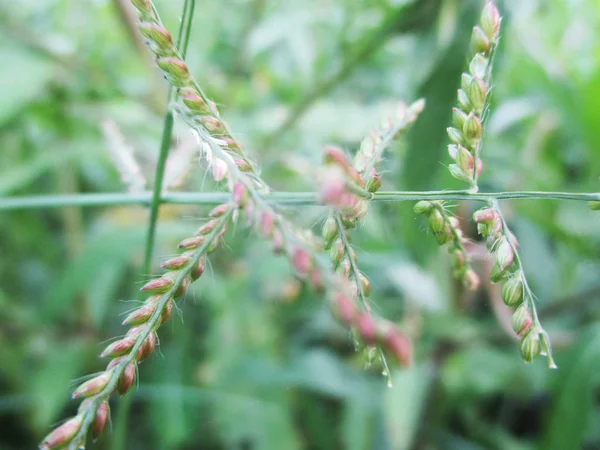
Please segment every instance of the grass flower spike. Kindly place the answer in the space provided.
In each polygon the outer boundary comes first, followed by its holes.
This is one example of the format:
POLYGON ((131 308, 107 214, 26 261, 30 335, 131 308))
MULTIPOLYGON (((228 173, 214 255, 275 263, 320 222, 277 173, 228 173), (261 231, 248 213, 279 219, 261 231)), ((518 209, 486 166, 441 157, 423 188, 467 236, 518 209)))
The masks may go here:
POLYGON ((388 385, 391 386, 391 375, 382 348, 386 348, 404 364, 408 363, 410 345, 405 336, 390 325, 374 319, 368 300, 371 288, 368 278, 358 269, 356 253, 350 244, 349 228, 354 228, 359 220, 363 219, 367 212, 369 200, 381 188, 381 180, 376 170, 376 166, 388 145, 414 122, 424 107, 424 101, 420 100, 407 107, 404 103, 400 103, 393 117, 386 117, 382 122, 381 129, 371 131, 362 142, 352 164, 341 149, 334 147, 326 147, 324 157, 325 165, 322 169, 319 196, 321 202, 333 208, 326 219, 322 228, 322 236, 334 267, 343 277, 352 279, 352 298, 357 299, 358 307, 349 298, 338 298, 336 307, 338 318, 353 330, 356 348, 366 347, 364 353, 369 364, 377 356, 383 367, 383 373, 387 378, 388 385))
MULTIPOLYGON (((161 262, 162 274, 144 283, 140 290, 147 298, 121 322, 128 330, 105 347, 99 355, 106 360, 106 369, 90 376, 72 392, 72 398, 81 401, 77 413, 50 432, 39 445, 40 450, 83 449, 90 434, 95 441, 101 436, 110 420, 109 401, 113 394, 126 395, 137 382, 138 368, 157 348, 159 327, 169 320, 177 302, 204 273, 209 255, 218 248, 231 224, 244 224, 269 244, 275 254, 285 257, 297 279, 326 300, 332 314, 352 335, 356 349, 362 351, 368 364, 378 364, 391 387, 391 375, 386 358, 389 354, 403 367, 412 362, 413 347, 408 335, 392 322, 377 316, 370 303, 371 282, 359 267, 357 254, 352 245, 352 232, 365 217, 373 199, 417 201, 413 211, 427 220, 427 226, 440 246, 445 246, 450 256, 453 276, 469 289, 476 290, 481 281, 471 265, 468 241, 458 219, 451 214, 447 200, 465 200, 486 202, 487 206, 476 211, 473 218, 490 254, 495 259, 490 280, 503 283, 500 296, 512 312, 512 327, 519 341, 522 358, 529 363, 538 355, 547 356, 549 367, 555 367, 549 336, 540 323, 535 300, 524 272, 516 238, 508 227, 498 203, 499 198, 522 198, 526 193, 479 193, 478 180, 482 170, 481 147, 490 94, 492 65, 500 35, 501 16, 493 1, 487 1, 471 36, 471 56, 468 69, 461 77, 456 106, 452 111, 452 125, 447 131, 451 144, 447 147, 452 161, 448 169, 454 177, 469 183, 468 191, 381 192, 382 176, 379 167, 387 148, 415 122, 426 105, 422 99, 411 104, 399 103, 392 114, 384 118, 377 128, 369 132, 352 156, 336 146, 325 146, 322 166, 316 174, 317 193, 283 193, 291 198, 325 206, 326 211, 319 238, 292 223, 275 202, 268 183, 261 177, 259 167, 248 155, 220 114, 215 103, 204 94, 150 0, 131 0, 139 19, 138 27, 171 89, 168 115, 175 115, 191 130, 207 172, 222 191, 206 221, 178 243, 178 254, 161 262)), ((140 170, 129 154, 117 158, 128 178, 137 182, 140 170)), ((596 194, 579 194, 578 200, 590 200, 589 208, 600 209, 600 196, 596 194)), ((152 203, 153 212, 167 197, 155 191, 152 203)), ((118 135, 114 147, 130 153, 118 135)), ((556 198, 573 198, 571 193, 554 193, 556 198)), ((163 140, 163 149, 169 150, 169 138, 163 140)), ((105 126, 108 138, 116 132, 105 126)), ((152 239, 146 262, 151 260, 152 239)))
POLYGON ((488 95, 491 87, 491 76, 493 56, 498 42, 501 18, 496 6, 491 2, 487 2, 480 17, 480 25, 474 27, 471 39, 471 47, 474 54, 468 66, 469 71, 461 75, 461 87, 458 91, 458 104, 452 113, 453 126, 447 129, 448 135, 452 143, 448 147, 448 152, 455 163, 449 165, 449 170, 454 177, 470 183, 471 192, 478 192, 477 181, 482 169, 480 154, 484 118, 488 95))
POLYGON ((174 265, 170 259, 165 263, 168 271, 162 276, 146 283, 140 290, 153 294, 138 308, 128 315, 123 324, 131 327, 124 337, 108 345, 100 356, 111 358, 106 370, 83 383, 73 393, 72 397, 84 399, 76 417, 70 419, 47 436, 40 445, 41 450, 67 449, 74 450, 84 447, 88 431, 91 426, 95 440, 102 432, 109 416, 108 400, 116 389, 121 396, 126 394, 134 383, 138 365, 153 352, 157 342, 156 333, 159 327, 170 318, 175 300, 184 295, 190 283, 201 275, 204 267, 206 255, 216 248, 235 210, 238 206, 232 202, 224 206, 218 206, 220 215, 202 241, 198 241, 195 246, 186 245, 186 251, 174 265))
POLYGON ((491 277, 493 282, 504 281, 501 295, 505 304, 513 309, 512 325, 515 332, 521 340, 520 350, 524 360, 530 362, 539 354, 546 356, 550 367, 555 369, 556 365, 553 359, 549 335, 543 328, 538 318, 534 296, 528 284, 517 249, 518 243, 515 237, 508 227, 496 202, 491 202, 489 207, 481 209, 475 212, 473 218, 477 224, 479 233, 485 238, 488 248, 496 260, 492 270, 491 277))

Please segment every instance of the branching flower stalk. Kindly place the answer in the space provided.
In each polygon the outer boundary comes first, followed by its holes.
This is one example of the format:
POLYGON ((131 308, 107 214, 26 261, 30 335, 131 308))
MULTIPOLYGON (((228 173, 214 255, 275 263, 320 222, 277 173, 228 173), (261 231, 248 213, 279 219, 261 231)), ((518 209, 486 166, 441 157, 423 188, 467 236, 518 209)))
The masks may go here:
MULTIPOLYGON (((498 43, 501 19, 498 10, 492 2, 488 0, 483 9, 478 26, 473 27, 471 42, 471 48, 474 54, 469 64, 469 72, 461 74, 461 87, 458 91, 458 107, 453 108, 452 114, 453 126, 446 129, 452 144, 448 145, 448 152, 455 163, 449 165, 449 172, 456 178, 470 183, 470 193, 478 193, 478 178, 482 169, 480 154, 483 131, 483 123, 489 96, 493 56, 498 43)), ((479 285, 479 278, 470 266, 469 256, 464 246, 465 240, 457 220, 448 214, 443 202, 439 201, 421 201, 414 206, 415 213, 427 216, 429 227, 441 246, 451 241, 448 250, 451 256, 454 276, 470 289, 475 290, 479 285)))
POLYGON ((489 250, 495 256, 496 261, 491 274, 491 280, 495 282, 504 281, 501 295, 505 304, 513 309, 512 324, 514 331, 520 339, 520 351, 523 358, 526 362, 531 362, 537 355, 541 354, 547 357, 550 368, 557 368, 552 356, 549 335, 543 328, 539 320, 536 308, 534 296, 527 281, 517 249, 518 243, 515 237, 508 227, 496 200, 489 201, 489 207, 475 211, 473 218, 478 225, 478 231, 485 238, 489 250))
MULTIPOLYGON (((149 0, 133 0, 141 19, 140 30, 149 40, 150 47, 157 56, 157 64, 163 71, 168 81, 179 89, 178 93, 183 105, 177 105, 178 113, 196 134, 202 146, 202 153, 212 171, 213 178, 218 182, 225 179, 235 201, 244 206, 247 221, 260 229, 262 235, 272 241, 275 251, 286 254, 300 278, 309 278, 316 290, 324 289, 336 314, 347 325, 352 325, 359 321, 363 325, 358 327, 365 342, 381 341, 402 363, 407 363, 410 358, 410 344, 404 335, 387 321, 361 318, 356 312, 347 282, 340 279, 332 270, 329 263, 322 258, 310 234, 298 232, 264 199, 264 193, 268 192, 267 184, 260 178, 253 163, 245 154, 241 146, 233 137, 226 123, 221 119, 214 102, 207 98, 173 45, 168 32, 163 26, 155 9, 149 0)), ((369 194, 361 188, 360 194, 369 194)))
POLYGON ((478 180, 482 167, 480 156, 483 128, 483 123, 491 85, 491 77, 493 57, 498 43, 501 19, 498 11, 493 2, 489 1, 485 4, 480 18, 479 25, 474 27, 471 39, 471 47, 474 54, 469 64, 469 72, 461 75, 461 87, 458 91, 458 107, 453 109, 453 127, 449 127, 447 131, 452 144, 448 146, 448 151, 451 157, 457 163, 449 165, 449 170, 454 177, 470 183, 470 192, 478 192, 478 180))
MULTIPOLYGON (((233 137, 228 124, 221 119, 216 104, 206 96, 191 74, 181 54, 173 43, 170 33, 163 25, 159 15, 153 4, 150 0, 130 0, 136 8, 140 19, 139 28, 141 33, 147 38, 149 47, 156 56, 156 64, 163 72, 168 82, 178 90, 177 94, 182 103, 178 105, 169 105, 176 109, 193 129, 203 129, 209 134, 219 136, 218 143, 234 156, 234 160, 238 166, 251 175, 255 175, 255 168, 253 164, 245 155, 239 142, 233 137)), ((224 179, 226 174, 225 162, 216 158, 209 162, 213 170, 213 177, 218 181, 224 179)), ((254 179, 256 184, 260 184, 260 179, 257 175, 254 179)))
POLYGON ((266 183, 259 179, 259 184, 255 182, 257 175, 250 177, 248 173, 243 171, 230 154, 228 149, 220 145, 219 140, 198 126, 195 129, 202 141, 205 153, 211 161, 215 156, 225 163, 229 184, 234 186, 234 198, 241 197, 248 223, 254 226, 262 237, 270 240, 276 253, 286 255, 299 278, 308 280, 316 292, 324 292, 336 317, 345 325, 356 330, 362 341, 370 345, 381 345, 394 356, 403 365, 408 364, 411 358, 411 345, 407 337, 388 321, 376 318, 360 312, 360 305, 357 306, 353 290, 346 277, 342 277, 335 273, 330 263, 321 253, 321 246, 307 230, 297 230, 265 199, 263 194, 266 183))
MULTIPOLYGON (((372 130, 362 142, 352 165, 342 150, 334 147, 326 147, 325 152, 325 166, 320 177, 321 181, 320 200, 333 208, 326 219, 322 228, 322 235, 325 241, 325 248, 330 251, 330 257, 336 270, 344 276, 351 278, 354 297, 358 299, 362 314, 373 315, 368 300, 371 288, 369 280, 359 269, 356 262, 356 253, 350 243, 349 228, 356 228, 356 223, 366 215, 370 198, 381 186, 381 180, 375 168, 389 144, 412 124, 424 107, 424 101, 420 100, 409 106, 403 103, 399 104, 394 115, 384 119, 379 130, 372 130)), ((378 346, 367 345, 363 351, 368 364, 378 358, 383 368, 383 373, 387 379, 388 387, 392 385, 390 372, 383 350, 378 346)), ((356 349, 364 347, 360 339, 361 332, 356 330, 357 323, 353 329, 356 349)))
MULTIPOLYGON (((139 26, 169 83, 177 89, 181 103, 172 106, 198 137, 205 158, 216 182, 226 182, 230 195, 229 200, 213 209, 210 220, 200 227, 196 234, 178 244, 182 254, 168 260, 162 265, 168 272, 145 284, 141 289, 153 295, 125 319, 124 324, 131 327, 125 336, 109 345, 101 354, 113 358, 105 370, 82 384, 74 391, 73 398, 84 398, 76 416, 68 420, 47 436, 39 447, 43 450, 83 448, 90 427, 95 438, 102 433, 110 414, 107 400, 116 390, 123 396, 134 383, 138 364, 151 354, 156 344, 156 331, 170 316, 175 298, 184 294, 191 282, 201 276, 207 255, 217 248, 230 220, 236 221, 241 213, 259 234, 270 241, 275 252, 285 254, 299 277, 306 280, 319 292, 324 292, 336 317, 345 325, 354 330, 365 345, 382 348, 394 355, 402 365, 411 360, 412 347, 407 337, 391 323, 373 316, 368 303, 369 282, 356 266, 356 255, 349 242, 349 229, 367 213, 368 202, 382 184, 374 168, 388 143, 417 116, 423 105, 418 102, 406 109, 399 119, 384 123, 381 134, 371 134, 363 143, 352 167, 342 154, 335 150, 327 152, 331 172, 319 195, 321 202, 338 209, 326 222, 334 224, 335 230, 327 232, 331 261, 322 254, 320 245, 310 232, 295 229, 268 201, 268 185, 261 179, 255 166, 232 135, 227 124, 221 119, 215 104, 207 98, 192 76, 150 0, 131 0, 140 16, 139 26), (347 277, 352 273, 354 284, 347 277)), ((463 89, 459 90, 459 110, 455 111, 455 124, 460 127, 448 132, 455 143, 457 168, 470 177, 472 194, 477 190, 481 124, 489 83, 490 58, 498 38, 500 17, 492 3, 486 3, 479 27, 475 28, 472 41, 476 54, 470 65, 470 74, 463 75, 463 89)), ((488 246, 498 259, 493 279, 509 279, 502 292, 506 303, 516 307, 513 318, 515 329, 522 339, 521 352, 528 362, 539 353, 546 353, 552 366, 549 341, 538 320, 532 293, 525 278, 512 233, 508 230, 494 199, 488 208, 475 214, 481 233, 488 237, 488 246)), ((462 236, 440 202, 431 202, 431 213, 442 218, 435 223, 463 256, 462 236)))
MULTIPOLYGON (((482 123, 490 87, 492 60, 499 37, 501 18, 498 10, 492 2, 488 1, 483 8, 479 26, 474 27, 471 42, 472 49, 475 54, 469 65, 469 73, 463 73, 461 80, 461 88, 458 92, 458 108, 453 108, 453 121, 456 128, 448 128, 448 133, 453 143, 448 147, 450 155, 457 163, 449 166, 450 173, 457 178, 470 182, 471 187, 470 192, 475 193, 478 189, 477 182, 482 166, 479 156, 483 131, 482 123)), ((536 309, 534 296, 527 282, 517 248, 519 244, 505 222, 496 199, 488 199, 488 207, 475 212, 473 218, 478 225, 478 231, 485 238, 488 249, 497 258, 491 274, 492 282, 505 281, 502 291, 502 298, 505 304, 514 308, 512 320, 513 329, 521 340, 520 347, 521 355, 525 361, 530 362, 540 353, 547 356, 550 368, 556 368, 552 355, 549 336, 540 323, 536 309)), ((417 212, 429 215, 429 223, 440 243, 445 240, 446 228, 452 233, 454 242, 460 244, 460 235, 448 221, 440 202, 420 202, 414 207, 417 212)), ((460 256, 468 257, 463 247, 459 247, 460 256)))
POLYGON ((84 448, 90 426, 95 441, 103 431, 110 416, 108 400, 116 390, 123 397, 134 383, 138 365, 152 353, 157 343, 156 333, 159 327, 170 318, 174 304, 174 300, 184 295, 190 283, 202 275, 205 265, 205 257, 216 249, 227 228, 227 224, 240 204, 232 202, 216 207, 210 215, 215 218, 199 228, 195 236, 182 240, 179 246, 183 253, 164 262, 161 266, 168 271, 160 277, 147 282, 140 290, 152 294, 145 302, 126 317, 123 324, 131 327, 125 336, 107 346, 100 356, 112 358, 106 369, 83 383, 73 392, 72 397, 83 399, 76 416, 68 420, 51 432, 40 444, 40 449, 45 450, 63 449, 75 450, 84 448))

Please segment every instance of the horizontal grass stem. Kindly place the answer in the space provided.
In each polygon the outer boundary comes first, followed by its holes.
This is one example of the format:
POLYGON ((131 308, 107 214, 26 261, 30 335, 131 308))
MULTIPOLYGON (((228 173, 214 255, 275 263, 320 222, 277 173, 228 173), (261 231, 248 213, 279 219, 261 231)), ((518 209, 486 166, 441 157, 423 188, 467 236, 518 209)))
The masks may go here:
MULTIPOLYGON (((600 193, 584 193, 529 191, 474 193, 466 191, 448 191, 389 191, 376 193, 371 201, 408 201, 431 200, 471 200, 478 201, 520 199, 533 199, 589 201, 600 201, 600 193)), ((140 193, 114 193, 34 196, 8 197, 0 198, 0 211, 42 208, 53 208, 73 206, 82 207, 92 207, 136 204, 146 206, 151 204, 152 192, 140 193)), ((226 202, 230 199, 230 194, 225 192, 190 193, 184 192, 178 193, 165 193, 161 195, 160 202, 167 204, 185 204, 214 205, 226 202)), ((285 205, 306 206, 319 204, 317 200, 317 192, 277 192, 263 195, 267 202, 285 205)))

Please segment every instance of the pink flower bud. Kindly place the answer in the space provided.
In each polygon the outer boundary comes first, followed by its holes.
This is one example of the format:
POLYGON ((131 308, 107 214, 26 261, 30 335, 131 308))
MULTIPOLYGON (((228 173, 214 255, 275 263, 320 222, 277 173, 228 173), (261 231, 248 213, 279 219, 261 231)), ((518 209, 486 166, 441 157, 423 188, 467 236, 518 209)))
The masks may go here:
POLYGON ((131 0, 131 3, 137 8, 140 13, 144 14, 148 14, 152 13, 153 9, 152 8, 152 4, 150 0, 131 0))
POLYGON ((457 93, 457 98, 458 106, 464 111, 470 111, 472 108, 469 98, 464 89, 459 89, 457 93))
POLYGON ((272 239, 273 251, 276 255, 282 252, 283 248, 283 236, 280 230, 276 229, 275 229, 273 233, 272 239))
POLYGON ((139 25, 139 29, 142 34, 151 41, 150 47, 153 52, 160 56, 173 54, 174 48, 170 33, 162 26, 147 22, 143 22, 139 25))
POLYGON ((472 142, 480 139, 482 132, 482 125, 480 119, 471 112, 468 116, 463 127, 463 132, 464 136, 468 141, 472 142))
POLYGON ((111 369, 123 361, 126 357, 122 356, 120 357, 118 357, 111 360, 107 366, 107 369, 105 370, 109 370, 111 369))
POLYGON ((338 292, 335 296, 334 304, 335 312, 340 321, 347 326, 351 326, 353 324, 356 311, 354 304, 348 296, 340 292, 338 292))
POLYGON ((366 344, 372 344, 375 342, 376 334, 376 326, 374 321, 372 317, 368 314, 363 312, 358 315, 356 322, 356 327, 361 337, 366 344))
POLYGON ((151 332, 142 345, 136 359, 140 363, 146 359, 154 350, 156 343, 156 334, 151 332))
POLYGON ((337 239, 333 244, 330 249, 329 254, 329 256, 335 267, 339 264, 341 260, 344 256, 345 252, 344 246, 341 240, 337 239))
POLYGON ((190 274, 193 280, 196 280, 201 277, 205 269, 205 261, 204 257, 201 257, 198 261, 198 262, 190 274))
POLYGON ((431 230, 434 234, 438 234, 444 231, 445 225, 446 225, 443 217, 439 210, 435 208, 429 215, 428 220, 429 226, 431 230))
POLYGON ((95 417, 92 426, 92 433, 93 441, 95 442, 104 430, 108 421, 110 413, 108 401, 103 401, 98 407, 96 411, 95 417))
POLYGON ((413 211, 417 214, 429 215, 434 209, 434 207, 432 203, 428 201, 422 201, 417 202, 413 208, 413 211))
POLYGON ((490 51, 491 45, 489 39, 484 32, 480 27, 476 26, 473 29, 471 40, 471 44, 472 50, 476 53, 482 53, 486 54, 490 51))
POLYGON ((424 110, 426 103, 425 99, 421 98, 411 104, 409 108, 407 114, 411 115, 410 120, 410 122, 414 122, 417 118, 418 115, 424 110))
POLYGON ((312 286, 316 293, 317 292, 323 292, 324 288, 322 276, 321 272, 317 269, 313 269, 310 273, 310 281, 312 286))
POLYGON ((209 216, 213 218, 217 218, 222 216, 231 208, 230 204, 226 203, 219 205, 212 210, 209 214, 209 216))
POLYGON ((224 160, 215 158, 212 162, 212 171, 213 179, 217 182, 221 181, 227 176, 228 170, 228 165, 224 160))
POLYGON ((169 290, 169 288, 173 285, 173 281, 167 277, 163 276, 161 277, 150 281, 140 288, 140 291, 143 291, 154 294, 164 293, 169 290))
POLYGON ((191 281, 190 277, 186 276, 187 277, 184 277, 181 283, 181 284, 173 296, 178 297, 183 296, 186 292, 191 282, 191 281))
POLYGON ((93 378, 81 384, 72 394, 72 398, 75 399, 81 397, 89 397, 97 394, 103 390, 107 385, 110 380, 112 374, 112 370, 108 370, 93 378))
POLYGON ((502 271, 506 270, 510 266, 511 266, 514 260, 514 252, 510 244, 507 239, 503 236, 498 243, 495 249, 497 262, 499 266, 502 271))
POLYGON ((496 220, 497 216, 497 212, 490 208, 484 208, 477 211, 473 214, 473 220, 478 223, 490 223, 496 220))
POLYGON ((240 159, 236 159, 235 162, 236 165, 241 172, 248 172, 252 170, 252 166, 250 165, 248 161, 240 159))
POLYGON ((457 155, 456 161, 461 170, 468 175, 472 175, 474 167, 474 159, 472 154, 464 147, 459 145, 457 155))
POLYGON ((199 120, 209 132, 216 132, 223 131, 224 127, 224 125, 217 118, 210 116, 202 116, 199 120))
POLYGON ((77 415, 64 423, 53 431, 44 439, 40 445, 40 450, 53 450, 65 447, 75 436, 79 430, 83 421, 83 415, 77 415))
POLYGON ((240 147, 237 141, 229 137, 222 137, 221 140, 224 141, 229 149, 236 153, 240 153, 240 147))
POLYGON ((540 334, 537 329, 533 329, 524 336, 521 342, 520 349, 521 354, 525 362, 531 363, 536 356, 540 354, 541 349, 540 340, 540 334))
POLYGON ((169 300, 165 305, 161 313, 161 324, 165 323, 171 317, 173 308, 173 304, 172 300, 169 300))
POLYGON ((194 88, 190 87, 183 87, 178 92, 179 96, 185 105, 194 113, 201 114, 209 112, 208 106, 202 97, 198 93, 194 88))
POLYGON ((508 306, 516 306, 522 301, 523 297, 524 288, 522 280, 522 274, 518 272, 504 283, 501 296, 504 303, 508 306))
POLYGON ((344 197, 349 193, 347 188, 345 175, 338 168, 330 167, 323 170, 319 175, 320 181, 319 196, 319 201, 324 204, 339 208, 346 206, 347 201, 344 197))
POLYGON ((190 255, 183 254, 176 257, 171 258, 162 263, 161 267, 167 270, 177 270, 182 268, 186 266, 189 262, 191 258, 190 255))
MULTIPOLYGON (((477 78, 481 79, 485 78, 489 63, 489 59, 485 55, 481 53, 476 53, 469 64, 469 70, 474 79, 477 78)), ((472 103, 473 103, 473 97, 472 99, 470 93, 467 89, 467 94, 468 94, 472 103)), ((470 84, 473 85, 473 83, 470 84)))
POLYGON ((467 114, 461 110, 457 108, 453 108, 452 111, 452 118, 453 124, 456 128, 456 129, 460 130, 462 129, 467 118, 467 114))
POLYGON ((517 336, 521 336, 525 334, 530 328, 532 324, 532 317, 528 307, 524 304, 522 304, 513 312, 512 321, 512 326, 514 331, 516 332, 517 336))
POLYGON ((450 164, 448 167, 449 171, 453 177, 458 179, 464 181, 470 182, 472 177, 468 174, 463 171, 457 164, 450 164))
POLYGON ((361 283, 364 296, 367 297, 370 295, 371 289, 371 284, 367 277, 362 273, 359 273, 358 277, 359 277, 360 284, 361 283))
POLYGON ((481 15, 480 20, 481 27, 484 32, 490 41, 495 42, 498 37, 501 19, 500 14, 493 2, 488 1, 484 7, 481 15))
POLYGON ((377 146, 381 141, 381 137, 377 130, 371 130, 364 140, 361 143, 360 149, 359 151, 369 158, 374 156, 377 146))
POLYGON ((357 171, 362 172, 366 169, 367 166, 368 158, 364 153, 359 151, 360 152, 357 152, 354 158, 354 166, 357 171))
POLYGON ((350 217, 356 220, 362 219, 368 211, 369 201, 363 198, 357 198, 354 204, 346 214, 350 217))
POLYGON ((118 384, 118 391, 121 397, 129 390, 132 385, 135 378, 136 368, 135 363, 131 362, 125 368, 119 379, 118 384))
POLYGON ((457 129, 452 127, 448 127, 447 130, 448 135, 450 139, 453 143, 458 145, 463 144, 463 135, 461 131, 457 129))
POLYGON ((156 60, 156 63, 166 74, 170 83, 177 87, 186 85, 189 81, 189 71, 185 62, 176 57, 161 57, 156 60))
POLYGON ((312 260, 311 256, 308 251, 300 247, 296 247, 293 252, 291 261, 294 268, 297 273, 301 276, 306 276, 312 266, 312 260))
POLYGON ((516 250, 519 247, 518 242, 516 236, 509 230, 507 230, 508 240, 516 250))
POLYGON ((135 339, 141 334, 141 332, 145 330, 145 326, 143 325, 137 325, 132 327, 131 327, 126 334, 125 337, 131 337, 135 339))
POLYGON ((378 191, 381 188, 382 184, 380 177, 376 174, 375 174, 368 180, 365 186, 369 193, 374 193, 378 191))
POLYGON ((261 212, 260 220, 261 232, 263 236, 267 237, 270 236, 273 228, 274 223, 274 219, 273 214, 270 213, 266 211, 261 212))
POLYGON ((325 163, 330 164, 334 164, 344 169, 344 172, 351 167, 349 163, 345 153, 341 148, 329 145, 324 148, 324 159, 325 163))
POLYGON ((394 327, 390 327, 385 335, 384 342, 386 349, 394 355, 400 364, 405 366, 410 364, 412 357, 412 346, 409 339, 404 334, 394 327))
POLYGON ((131 337, 127 337, 116 341, 106 347, 106 349, 102 352, 100 356, 103 357, 109 356, 112 357, 124 355, 126 353, 132 348, 135 343, 135 339, 131 337))
POLYGON ((344 258, 339 265, 339 268, 337 269, 339 273, 343 274, 343 276, 347 278, 350 274, 351 268, 351 264, 349 259, 348 258, 344 258))
POLYGON ((477 112, 481 112, 485 106, 485 102, 487 95, 487 89, 486 85, 482 79, 478 76, 474 76, 466 92, 473 107, 477 112))
POLYGON ((211 233, 219 223, 219 219, 211 219, 203 225, 199 227, 195 234, 198 236, 205 235, 207 235, 211 233))
POLYGON ((600 201, 589 201, 588 203, 588 207, 593 211, 599 211, 600 209, 600 201))
POLYGON ((454 160, 456 160, 458 152, 458 146, 455 144, 449 144, 447 147, 449 156, 454 160))
POLYGON ((183 240, 178 244, 178 248, 181 249, 191 250, 196 248, 203 244, 205 240, 205 236, 195 236, 193 237, 187 238, 183 240))
POLYGON ((364 180, 356 169, 352 167, 347 168, 347 173, 349 177, 353 182, 359 186, 364 188, 365 184, 364 180))
POLYGON ((141 307, 135 310, 128 315, 122 323, 122 325, 135 325, 142 324, 148 321, 151 317, 155 310, 155 307, 150 305, 142 305, 141 307))
POLYGON ((333 216, 329 215, 326 220, 323 226, 322 231, 322 236, 325 241, 325 248, 328 249, 333 241, 338 235, 338 227, 337 222, 333 216))
POLYGON ((248 199, 248 191, 244 185, 240 183, 236 183, 233 187, 232 192, 232 198, 234 203, 240 207, 244 207, 248 199))
POLYGON ((463 280, 465 285, 469 290, 473 291, 477 290, 480 284, 480 281, 479 276, 472 270, 470 269, 465 272, 463 280))

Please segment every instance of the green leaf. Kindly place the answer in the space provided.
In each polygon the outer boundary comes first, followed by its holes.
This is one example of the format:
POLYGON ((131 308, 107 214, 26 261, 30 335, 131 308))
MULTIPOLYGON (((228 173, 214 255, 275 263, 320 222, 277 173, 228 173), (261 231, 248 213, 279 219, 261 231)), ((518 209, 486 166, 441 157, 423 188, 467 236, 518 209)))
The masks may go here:
POLYGON ((0 110, 0 127, 15 116, 31 102, 40 100, 44 89, 53 76, 51 63, 27 51, 12 42, 0 40, 0 60, 5 70, 0 71, 0 86, 2 86, 2 106, 0 110))
POLYGON ((405 370, 395 371, 393 375, 393 387, 384 392, 383 400, 385 415, 385 424, 391 446, 394 450, 401 450, 410 449, 419 424, 421 413, 424 406, 433 374, 433 367, 426 364, 405 370))
POLYGON ((61 410, 69 400, 70 392, 73 388, 72 381, 80 372, 90 351, 89 342, 79 339, 69 342, 58 342, 54 341, 52 345, 48 345, 44 365, 37 369, 28 383, 28 393, 35 399, 34 404, 32 421, 35 428, 43 431, 56 420, 61 410))
POLYGON ((595 326, 583 334, 569 356, 563 360, 556 358, 560 369, 556 372, 557 380, 557 387, 556 398, 549 417, 542 442, 542 449, 547 450, 579 449, 586 436, 586 432, 593 430, 598 425, 591 422, 595 415, 594 392, 598 387, 600 380, 597 374, 600 369, 600 326, 595 326))

